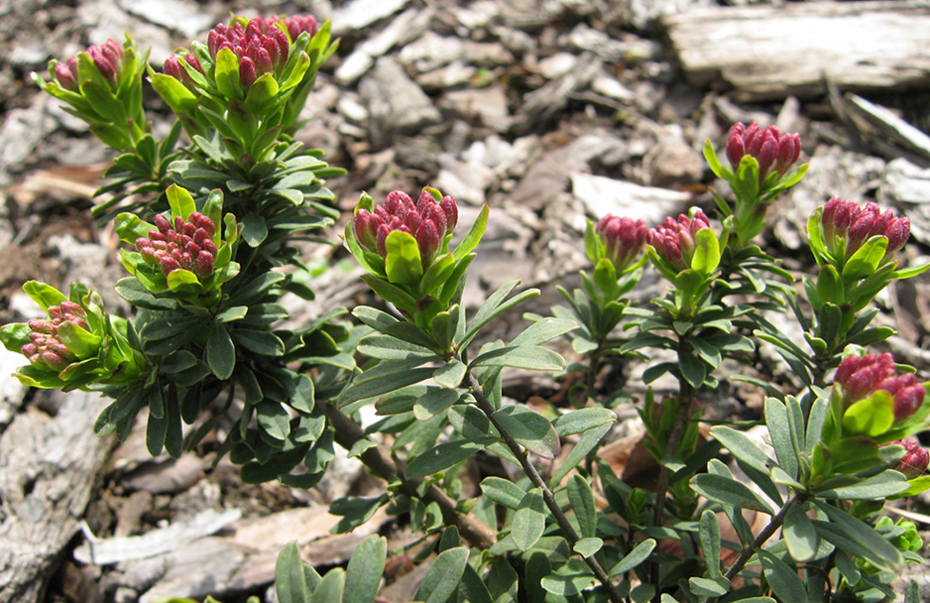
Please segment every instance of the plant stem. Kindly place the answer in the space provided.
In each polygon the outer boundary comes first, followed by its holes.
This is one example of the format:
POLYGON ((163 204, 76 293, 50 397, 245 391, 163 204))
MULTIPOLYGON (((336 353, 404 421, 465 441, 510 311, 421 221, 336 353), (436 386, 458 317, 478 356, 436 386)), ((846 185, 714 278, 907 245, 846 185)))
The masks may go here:
MULTIPOLYGON (((457 510, 457 502, 436 485, 431 485, 421 494, 425 480, 418 478, 408 478, 404 475, 403 470, 383 446, 378 445, 365 450, 359 457, 369 470, 390 483, 399 483, 399 491, 405 495, 423 500, 427 504, 434 502, 438 504, 445 524, 456 526, 464 539, 476 548, 487 549, 496 543, 498 535, 496 531, 472 515, 466 515, 457 510)), ((362 428, 349 417, 333 406, 317 399, 316 405, 322 409, 334 429, 336 442, 346 450, 351 450, 356 443, 366 437, 362 428)))
MULTIPOLYGON (((504 428, 494 416, 495 408, 487 398, 481 385, 469 370, 465 378, 465 383, 470 389, 475 398, 478 408, 487 415, 491 423, 500 433, 503 441, 520 463, 522 468, 534 486, 541 490, 544 502, 573 548, 580 539, 555 499, 553 493, 528 458, 528 454, 523 448, 504 428)), ((606 572, 592 555, 583 559, 598 580, 605 587, 608 598, 613 603, 623 603, 623 599, 612 583, 606 572)))
POLYGON ((801 493, 797 493, 788 500, 760 533, 756 537, 753 541, 742 550, 739 557, 727 571, 724 577, 731 581, 744 567, 753 554, 783 525, 785 518, 792 507, 797 504, 802 503, 809 499, 810 495, 801 493))

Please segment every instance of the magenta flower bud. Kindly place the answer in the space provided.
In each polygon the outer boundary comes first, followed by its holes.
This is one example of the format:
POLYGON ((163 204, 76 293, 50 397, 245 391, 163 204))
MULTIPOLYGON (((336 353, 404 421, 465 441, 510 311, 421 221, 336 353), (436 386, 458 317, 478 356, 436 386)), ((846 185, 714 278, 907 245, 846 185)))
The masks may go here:
POLYGON ((445 214, 446 218, 446 235, 450 234, 457 224, 458 212, 456 203, 451 196, 446 195, 442 197, 439 205, 445 214))
POLYGON ((315 17, 309 16, 295 16, 284 19, 284 22, 290 36, 291 40, 296 40, 300 34, 306 32, 311 37, 317 33, 319 27, 315 17))
POLYGON ((610 260, 618 274, 635 262, 645 246, 647 231, 643 220, 633 220, 626 217, 618 217, 608 214, 601 218, 595 228, 595 232, 600 238, 606 249, 606 257, 610 260))
POLYGON ((906 451, 904 456, 897 463, 893 469, 902 473, 909 480, 919 477, 924 473, 930 461, 930 452, 920 446, 919 442, 913 439, 905 439, 891 442, 882 446, 899 445, 904 447, 906 451))
POLYGON ((167 234, 171 229, 171 224, 165 216, 161 214, 156 214, 153 220, 155 224, 159 231, 163 234, 167 234))
POLYGON ((77 62, 76 58, 72 57, 65 62, 57 62, 54 68, 54 74, 60 86, 65 89, 76 93, 79 89, 78 81, 77 62))
POLYGON ((27 324, 32 331, 37 334, 41 333, 46 334, 52 334, 52 324, 50 321, 38 318, 34 318, 29 320, 27 324))
POLYGON ((353 226, 356 239, 361 245, 369 251, 375 251, 377 248, 377 230, 381 223, 377 218, 365 209, 360 209, 356 215, 354 221, 353 226))
POLYGON ((434 222, 430 220, 425 220, 416 232, 416 239, 420 253, 422 265, 425 271, 430 266, 440 246, 440 239, 439 230, 434 222))
POLYGON ((726 148, 726 155, 734 171, 737 169, 743 157, 748 154, 759 162, 759 179, 760 185, 772 171, 782 176, 786 174, 799 158, 801 147, 801 141, 798 134, 783 134, 774 124, 761 131, 757 123, 753 122, 748 127, 741 123, 734 124, 728 132, 726 148))
POLYGON ((888 239, 888 245, 886 249, 886 257, 896 252, 902 248, 909 238, 910 232, 910 222, 908 218, 904 217, 895 219, 888 226, 885 231, 885 235, 888 239))
POLYGON ((205 239, 201 244, 202 251, 210 254, 215 258, 218 251, 218 248, 215 242, 211 239, 205 239))
POLYGON ((160 267, 162 272, 167 275, 176 270, 181 268, 181 266, 177 259, 165 253, 158 256, 160 267))
POLYGON ((58 372, 62 371, 70 364, 69 360, 54 351, 46 350, 40 354, 40 359, 48 368, 58 372))
POLYGON ((214 255, 207 251, 201 250, 196 256, 194 262, 194 271, 199 277, 204 278, 209 276, 213 273, 215 260, 214 255))
POLYGON ((860 357, 853 355, 845 357, 837 369, 834 379, 835 386, 838 386, 845 407, 871 396, 877 391, 885 391, 894 398, 894 407, 895 423, 902 421, 915 413, 923 405, 925 394, 925 387, 919 383, 913 374, 898 375, 891 353, 885 353, 879 356, 870 354, 860 357))

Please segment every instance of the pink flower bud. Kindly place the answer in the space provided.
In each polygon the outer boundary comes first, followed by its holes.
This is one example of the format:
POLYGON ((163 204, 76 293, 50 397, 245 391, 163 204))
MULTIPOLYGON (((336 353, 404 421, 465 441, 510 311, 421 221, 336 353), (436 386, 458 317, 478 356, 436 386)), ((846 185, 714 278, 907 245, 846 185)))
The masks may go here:
POLYGON ((909 439, 891 442, 882 446, 895 445, 899 445, 904 447, 906 451, 904 455, 893 468, 905 475, 906 479, 911 480, 921 476, 926 469, 930 460, 930 452, 922 447, 916 440, 909 439))
POLYGON ((898 375, 891 353, 885 353, 879 356, 868 354, 861 357, 850 355, 843 359, 836 371, 834 382, 842 396, 844 407, 871 396, 877 391, 885 391, 894 398, 894 406, 895 424, 916 413, 923 403, 925 395, 925 387, 919 383, 913 374, 898 375))
POLYGON ((210 276, 214 270, 214 256, 210 252, 201 250, 196 256, 194 263, 194 271, 199 277, 204 278, 210 276))
POLYGON ((886 257, 896 252, 902 248, 909 238, 910 232, 910 222, 908 218, 904 217, 895 219, 888 226, 885 231, 885 235, 888 239, 888 245, 886 249, 886 257))
POLYGON ((57 62, 54 68, 54 74, 60 86, 65 89, 76 93, 79 89, 78 81, 77 62, 73 56, 65 62, 57 62))
POLYGON ((611 262, 618 273, 622 273, 625 268, 634 263, 642 251, 646 241, 647 230, 643 220, 633 220, 626 217, 618 217, 608 214, 601 218, 595 228, 595 232, 600 238, 606 249, 606 256, 611 262))
POLYGON ((66 358, 55 352, 50 350, 46 350, 40 354, 41 361, 50 369, 59 372, 65 369, 70 363, 66 358))
POLYGON ((440 239, 439 230, 434 222, 430 220, 425 220, 416 232, 416 239, 420 253, 422 265, 425 271, 430 266, 440 246, 440 239))
POLYGON ((737 169, 743 157, 748 154, 759 162, 759 179, 760 185, 772 170, 782 176, 786 174, 798 159, 801 151, 801 141, 798 134, 783 134, 774 124, 761 131, 757 123, 753 122, 748 127, 741 123, 734 124, 728 132, 726 148, 726 155, 734 171, 737 169))
POLYGON ((295 16, 283 19, 291 39, 296 40, 302 32, 308 33, 310 37, 314 36, 318 30, 318 24, 315 17, 309 16, 295 16))
POLYGON ((155 224, 158 229, 162 234, 166 234, 172 229, 171 225, 169 221, 164 215, 160 214, 156 214, 153 219, 155 224))
POLYGON ((167 275, 176 270, 181 268, 180 263, 176 259, 165 253, 159 256, 158 258, 161 270, 165 275, 167 275))
POLYGON ((458 214, 457 206, 453 198, 447 195, 441 198, 440 207, 446 215, 446 235, 450 234, 457 224, 458 214))

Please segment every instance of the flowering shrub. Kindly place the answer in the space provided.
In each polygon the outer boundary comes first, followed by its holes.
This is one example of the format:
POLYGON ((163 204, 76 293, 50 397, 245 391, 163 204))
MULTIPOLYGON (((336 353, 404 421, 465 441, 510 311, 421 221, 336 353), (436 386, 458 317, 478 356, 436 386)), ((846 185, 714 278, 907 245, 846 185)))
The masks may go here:
MULTIPOLYGON (((791 285, 796 277, 756 245, 771 201, 803 178, 800 136, 754 125, 734 124, 724 145, 728 168, 708 140, 704 157, 731 191, 716 195, 716 217, 696 207, 649 230, 643 221, 608 215, 587 224, 583 243, 594 270, 547 316, 528 314, 531 324, 508 341, 486 340, 492 320, 539 293, 507 282, 469 316, 463 309, 464 282, 491 213, 487 205, 455 246, 451 245, 459 219, 455 199, 427 186, 417 198, 392 191, 379 203, 364 193, 344 229, 343 244, 366 273, 362 278, 395 312, 382 307, 329 308, 305 325, 283 327, 282 294, 312 298, 293 242, 339 218, 324 178, 340 173, 291 137, 317 68, 337 47, 313 17, 234 18, 168 60, 150 84, 178 117, 165 139, 156 140, 141 111, 143 61, 128 38, 123 47, 112 41, 49 67, 54 81, 36 79, 118 152, 95 215, 114 222, 127 275, 116 291, 137 309, 132 321, 106 315, 98 294, 74 284, 68 296, 35 281, 24 288, 48 316, 0 328, 0 341, 26 358, 16 377, 34 387, 99 389, 115 400, 98 418, 97 433, 128 437, 139 410, 148 406, 147 442, 150 453, 178 456, 195 445, 224 417, 231 426, 217 452, 241 466, 241 479, 310 489, 323 477, 338 443, 388 483, 381 496, 334 501, 339 531, 351 531, 383 507, 406 518, 435 556, 415 596, 421 601, 748 601, 876 601, 889 594, 894 571, 921 547, 914 525, 880 516, 884 503, 929 488, 928 454, 911 436, 930 426, 927 384, 888 355, 865 351, 894 333, 887 327, 871 327, 873 298, 894 280, 912 277, 928 267, 897 268, 910 222, 878 207, 833 198, 808 221, 809 244, 819 272, 803 278, 803 296, 791 285), (715 425, 704 443, 699 427, 703 391, 719 388, 724 378, 757 386, 767 394, 762 417, 772 448, 763 450, 735 425, 715 425), (636 404, 647 434, 641 443, 657 464, 654 489, 635 489, 598 454, 622 404, 636 404), (577 374, 565 408, 538 409, 503 397, 503 370, 510 368, 577 374), (598 392, 596 379, 607 357, 630 355, 647 361, 642 402, 625 391, 598 392), (784 388, 743 374, 720 374, 724 360, 748 364, 761 346, 772 346, 791 370, 784 388), (498 457, 511 474, 480 475, 480 493, 466 499, 458 471, 477 453, 498 457), (665 280, 666 292, 644 305, 629 301, 649 262, 665 280), (779 332, 766 314, 791 309, 804 340, 779 332), (546 344, 557 337, 567 339, 578 359, 570 365, 546 344), (722 522, 732 528, 725 545, 739 551, 735 561, 722 567, 722 522), (658 400, 650 385, 665 374, 678 386, 658 400), (362 428, 357 411, 371 404, 380 419, 362 428), (753 485, 737 479, 721 455, 725 449, 753 485), (754 533, 745 511, 767 516, 765 528, 754 533)), ((296 543, 282 551, 275 574, 281 602, 375 602, 388 553, 386 539, 376 535, 362 540, 348 565, 322 576, 301 561, 296 543)))

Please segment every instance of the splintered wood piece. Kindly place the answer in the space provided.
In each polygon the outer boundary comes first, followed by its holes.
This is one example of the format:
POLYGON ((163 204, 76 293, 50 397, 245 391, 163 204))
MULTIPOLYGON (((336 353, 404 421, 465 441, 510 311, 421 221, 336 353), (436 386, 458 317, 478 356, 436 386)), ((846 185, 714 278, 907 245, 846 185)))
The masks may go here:
POLYGON ((854 3, 805 3, 779 7, 763 6, 699 9, 666 16, 662 19, 686 77, 694 85, 705 86, 721 79, 736 88, 736 96, 742 100, 783 98, 789 95, 808 96, 823 93, 822 79, 826 79, 845 90, 899 90, 926 84, 930 70, 930 53, 926 53, 926 33, 930 27, 930 6, 909 2, 858 2, 854 3))

